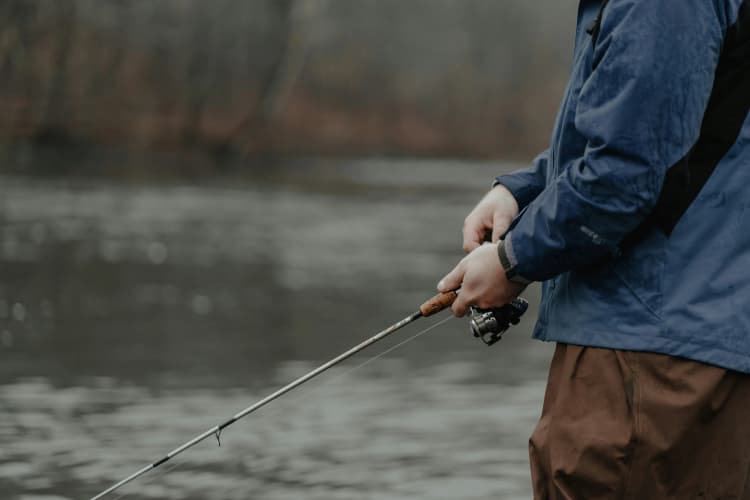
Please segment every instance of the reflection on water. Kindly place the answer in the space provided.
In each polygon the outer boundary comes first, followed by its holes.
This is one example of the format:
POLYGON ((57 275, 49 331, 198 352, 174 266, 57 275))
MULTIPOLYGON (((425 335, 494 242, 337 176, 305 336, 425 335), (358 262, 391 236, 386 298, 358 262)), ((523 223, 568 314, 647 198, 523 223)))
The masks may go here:
MULTIPOLYGON (((122 490, 130 498, 219 498, 224 499, 275 498, 400 498, 522 498, 529 487, 524 437, 535 420, 542 383, 536 380, 513 387, 466 383, 482 370, 473 363, 448 363, 438 367, 413 370, 402 364, 384 362, 377 371, 368 369, 329 383, 317 383, 228 428, 222 435, 222 447, 211 439, 162 466, 170 472, 162 476, 159 469, 122 490)), ((4 460, 0 470, 7 492, 65 490, 80 498, 96 486, 103 488, 158 458, 181 442, 216 423, 218 416, 229 416, 263 392, 239 390, 175 390, 158 396, 144 388, 117 385, 112 379, 100 379, 85 388, 56 389, 43 380, 27 380, 2 389, 1 395, 10 419, 2 428, 4 460)), ((295 376, 311 366, 305 363, 281 367, 278 378, 295 376)))
MULTIPOLYGON (((298 375, 411 312, 434 290, 434 282, 459 259, 461 221, 496 169, 479 165, 406 165, 387 163, 277 173, 277 177, 230 186, 117 186, 105 183, 0 178, 0 490, 2 498, 36 499, 85 498, 144 465, 298 375)), ((226 430, 220 447, 210 440, 180 456, 175 469, 161 477, 158 471, 122 490, 128 498, 348 498, 522 498, 528 495, 526 441, 539 411, 549 347, 528 340, 531 316, 491 350, 468 336, 466 321, 453 320, 359 370, 338 369, 226 430)), ((428 318, 348 364, 348 368, 430 325, 428 318)))

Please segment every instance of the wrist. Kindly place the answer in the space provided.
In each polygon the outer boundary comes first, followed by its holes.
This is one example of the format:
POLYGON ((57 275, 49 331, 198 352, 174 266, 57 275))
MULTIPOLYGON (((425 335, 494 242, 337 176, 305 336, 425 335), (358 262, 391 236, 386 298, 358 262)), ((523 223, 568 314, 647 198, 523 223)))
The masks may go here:
POLYGON ((516 217, 520 211, 519 205, 512 191, 502 184, 495 184, 490 191, 495 200, 501 203, 510 217, 511 219, 516 217))

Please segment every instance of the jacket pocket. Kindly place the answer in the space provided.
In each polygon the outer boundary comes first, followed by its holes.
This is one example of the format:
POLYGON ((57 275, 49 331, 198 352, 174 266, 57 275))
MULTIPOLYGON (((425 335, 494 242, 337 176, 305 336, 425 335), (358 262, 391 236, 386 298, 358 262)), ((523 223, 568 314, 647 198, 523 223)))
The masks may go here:
POLYGON ((636 299, 653 315, 658 319, 662 319, 663 295, 663 281, 665 266, 666 238, 660 231, 654 230, 637 245, 629 249, 613 262, 613 272, 618 278, 631 292, 636 299))

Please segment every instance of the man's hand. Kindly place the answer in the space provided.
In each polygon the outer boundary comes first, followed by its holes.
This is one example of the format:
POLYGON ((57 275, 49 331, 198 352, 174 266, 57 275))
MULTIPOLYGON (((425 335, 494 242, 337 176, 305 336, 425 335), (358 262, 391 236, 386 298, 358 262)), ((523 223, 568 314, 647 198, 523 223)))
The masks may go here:
POLYGON ((502 235, 506 232, 514 218, 519 214, 519 208, 517 202, 509 190, 501 185, 497 185, 489 191, 465 219, 463 229, 463 248, 466 253, 470 253, 480 246, 485 240, 485 232, 492 231, 491 243, 496 243, 502 235))
POLYGON ((438 289, 441 293, 462 288, 452 307, 453 314, 458 317, 464 316, 471 304, 481 308, 489 308, 500 307, 512 301, 526 287, 522 285, 510 282, 506 278, 505 273, 500 263, 497 251, 497 243, 486 243, 478 248, 462 259, 456 267, 438 283, 438 289))

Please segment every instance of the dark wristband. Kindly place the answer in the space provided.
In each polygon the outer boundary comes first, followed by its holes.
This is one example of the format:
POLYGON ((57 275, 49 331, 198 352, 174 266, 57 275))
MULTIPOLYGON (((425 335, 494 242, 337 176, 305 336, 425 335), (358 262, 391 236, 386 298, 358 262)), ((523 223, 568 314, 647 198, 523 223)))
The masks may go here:
POLYGON ((533 282, 531 280, 527 279, 517 273, 516 266, 513 266, 506 252, 505 245, 505 241, 501 240, 498 244, 498 257, 506 275, 507 280, 516 284, 527 285, 533 282))

